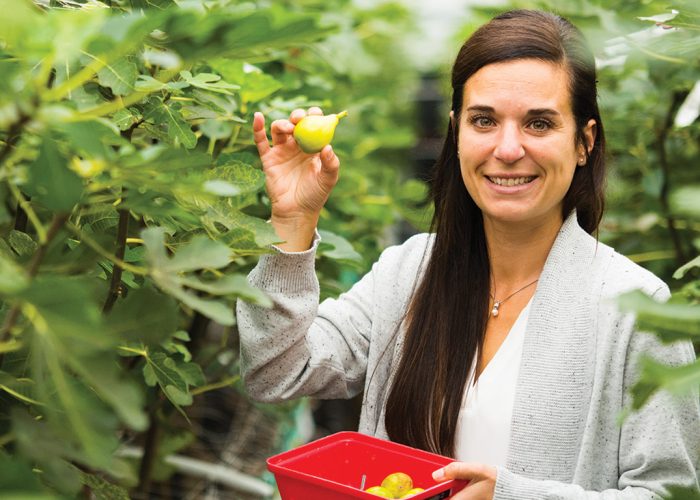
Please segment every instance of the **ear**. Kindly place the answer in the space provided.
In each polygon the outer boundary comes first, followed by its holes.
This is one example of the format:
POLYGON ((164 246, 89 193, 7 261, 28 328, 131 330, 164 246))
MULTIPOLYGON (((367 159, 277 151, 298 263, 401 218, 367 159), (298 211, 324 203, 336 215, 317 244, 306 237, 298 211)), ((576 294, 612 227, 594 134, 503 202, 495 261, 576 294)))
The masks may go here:
POLYGON ((581 148, 580 154, 586 156, 591 153, 594 145, 597 133, 597 123, 595 119, 590 119, 585 127, 583 132, 584 134, 586 144, 580 146, 581 148))
POLYGON ((456 141, 456 129, 457 124, 455 120, 454 111, 450 110, 449 114, 450 120, 450 124, 453 136, 454 136, 456 141))

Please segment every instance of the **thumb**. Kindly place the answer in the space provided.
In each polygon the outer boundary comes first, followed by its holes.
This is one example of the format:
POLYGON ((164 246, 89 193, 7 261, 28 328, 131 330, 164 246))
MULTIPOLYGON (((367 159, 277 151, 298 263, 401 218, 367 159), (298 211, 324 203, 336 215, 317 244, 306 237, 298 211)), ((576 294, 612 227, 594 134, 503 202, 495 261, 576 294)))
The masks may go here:
POLYGON ((321 166, 321 170, 320 174, 324 182, 332 187, 337 181, 339 173, 340 161, 338 157, 334 152, 331 145, 326 145, 320 153, 321 166))

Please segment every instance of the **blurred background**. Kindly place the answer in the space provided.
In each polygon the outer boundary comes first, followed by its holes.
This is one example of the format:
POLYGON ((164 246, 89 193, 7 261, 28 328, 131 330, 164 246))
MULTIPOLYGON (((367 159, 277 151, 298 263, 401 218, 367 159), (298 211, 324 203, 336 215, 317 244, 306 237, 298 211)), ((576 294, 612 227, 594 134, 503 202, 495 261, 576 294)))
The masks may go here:
MULTIPOLYGON (((57 155, 81 160, 72 166, 89 194, 71 216, 77 231, 64 247, 72 252, 91 239, 105 244, 126 216, 133 221, 122 257, 132 264, 156 265, 130 246, 139 245, 137 228, 164 226, 174 253, 192 236, 204 233, 235 251, 227 271, 245 275, 275 237, 264 227, 269 211, 250 130, 253 112, 264 111, 268 123, 299 107, 321 106, 327 114, 347 109, 350 115, 338 125, 333 145, 342 162, 341 178, 318 224, 323 237, 316 265, 324 297, 339 295, 367 271, 383 249, 427 228, 432 212, 426 201, 426 182, 448 126, 450 65, 465 37, 492 16, 509 8, 540 8, 562 14, 584 31, 594 50, 599 71, 600 104, 608 142, 609 166, 607 209, 598 238, 666 280, 679 303, 697 306, 700 235, 700 16, 696 1, 622 0, 481 1, 477 0, 283 0, 247 2, 232 0, 37 0, 34 4, 46 15, 14 14, 0 23, 3 81, 0 114, 5 178, 17 186, 6 191, 3 237, 17 254, 17 228, 38 242, 32 223, 22 225, 18 191, 31 193, 37 219, 48 221, 57 203, 32 187, 31 167, 47 130, 59 130, 57 155), (69 130, 58 124, 68 112, 110 120, 128 146, 116 158, 85 146, 95 129, 69 130), (93 64, 85 53, 102 43, 121 58, 138 55, 63 93, 78 70, 93 64), (208 184, 206 196, 184 181, 184 165, 184 156, 225 175, 226 184, 208 184), (137 41, 116 34, 106 43, 104 34, 127 32, 125 26, 94 13, 107 10, 112 17, 130 14, 153 22, 137 41), (45 68, 50 81, 48 93, 14 83, 45 68), (128 215, 116 211, 117 198, 97 198, 117 186, 127 201, 128 215), (45 61, 59 50, 72 51, 64 67, 45 61), (173 149, 173 155, 154 164, 155 146, 173 149), (90 163, 91 172, 79 171, 94 154, 104 163, 90 163), (226 199, 212 202, 212 193, 226 199), (25 128, 30 114, 35 124, 25 128)), ((51 490, 91 498, 251 499, 275 497, 277 489, 264 461, 272 455, 333 432, 356 429, 361 396, 349 401, 302 400, 280 405, 251 403, 238 380, 238 349, 235 321, 155 281, 154 287, 169 296, 179 323, 155 341, 188 397, 177 398, 148 366, 160 366, 142 350, 131 348, 134 361, 121 362, 120 368, 144 395, 148 426, 110 422, 112 432, 119 432, 121 466, 110 471, 103 461, 82 469, 78 484, 59 480, 64 462, 85 464, 81 454, 66 456, 64 443, 87 450, 90 435, 61 435, 42 457, 31 451, 32 434, 15 407, 30 404, 6 393, 1 462, 44 464, 51 490)), ((85 268, 53 266, 53 273, 89 275, 105 287, 118 261, 91 245, 90 252, 76 258, 85 268)), ((18 354, 10 352, 3 369, 12 374, 15 389, 24 376, 18 354)), ((145 285, 137 274, 124 273, 121 290, 135 293, 145 285)), ((220 298, 231 310, 237 297, 255 297, 236 288, 220 298)), ((678 326, 692 338, 700 321, 695 308, 692 331, 678 326)), ((33 478, 29 464, 14 476, 33 478)), ((17 483, 0 475, 0 486, 17 483)), ((3 11, 14 8, 1 0, 3 11)))

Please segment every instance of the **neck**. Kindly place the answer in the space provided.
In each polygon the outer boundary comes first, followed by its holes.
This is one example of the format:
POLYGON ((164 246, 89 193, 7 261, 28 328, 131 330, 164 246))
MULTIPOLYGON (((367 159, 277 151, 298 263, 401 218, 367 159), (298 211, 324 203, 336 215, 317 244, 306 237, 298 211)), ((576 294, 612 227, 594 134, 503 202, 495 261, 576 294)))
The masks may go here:
POLYGON ((487 242, 493 285, 498 298, 502 298, 539 277, 554 241, 561 226, 561 220, 556 223, 551 222, 525 225, 520 223, 508 224, 484 218, 484 228, 487 242))

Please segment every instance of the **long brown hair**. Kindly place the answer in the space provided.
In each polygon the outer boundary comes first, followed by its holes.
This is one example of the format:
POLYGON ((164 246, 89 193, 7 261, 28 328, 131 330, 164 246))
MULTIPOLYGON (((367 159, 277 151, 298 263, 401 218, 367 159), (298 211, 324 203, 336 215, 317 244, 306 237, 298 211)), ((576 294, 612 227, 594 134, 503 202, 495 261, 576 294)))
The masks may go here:
POLYGON ((579 224, 591 234, 598 228, 604 205, 604 134, 597 103, 596 76, 594 58, 581 32, 568 21, 556 15, 539 11, 515 10, 499 15, 477 30, 461 47, 452 70, 452 108, 455 117, 454 124, 449 126, 441 153, 434 167, 430 193, 435 208, 431 228, 435 235, 427 266, 408 309, 404 342, 398 367, 387 399, 385 425, 391 440, 449 456, 453 456, 457 421, 469 372, 476 353, 481 350, 488 316, 490 280, 490 266, 481 212, 465 188, 456 151, 465 82, 482 67, 498 62, 530 58, 561 64, 568 72, 571 103, 576 125, 576 144, 586 144, 583 129, 591 118, 597 125, 595 141, 584 168, 578 168, 563 202, 564 219, 576 208, 579 224))

